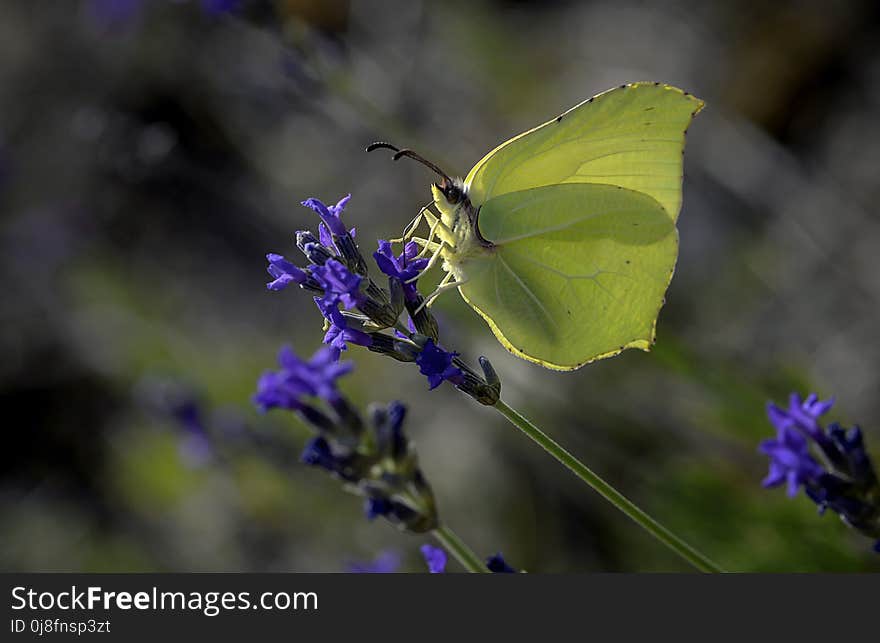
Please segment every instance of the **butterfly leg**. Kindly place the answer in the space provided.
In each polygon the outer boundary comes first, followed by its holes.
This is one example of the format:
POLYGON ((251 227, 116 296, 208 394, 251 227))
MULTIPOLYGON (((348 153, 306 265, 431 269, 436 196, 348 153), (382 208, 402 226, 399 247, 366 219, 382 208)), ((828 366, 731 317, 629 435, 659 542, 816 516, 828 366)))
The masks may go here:
POLYGON ((429 233, 427 238, 428 244, 423 245, 423 250, 413 259, 418 259, 423 258, 428 251, 429 244, 432 244, 436 235, 437 228, 441 221, 428 210, 425 214, 425 219, 430 223, 429 233))
POLYGON ((430 202, 422 207, 418 213, 405 227, 401 238, 391 240, 392 243, 405 243, 409 241, 421 223, 432 202, 430 202))
POLYGON ((413 313, 414 315, 419 313, 423 308, 431 306, 436 299, 443 293, 456 288, 468 282, 467 278, 449 283, 452 278, 452 274, 450 272, 440 283, 438 286, 413 313))
MULTIPOLYGON (((454 247, 452 231, 443 223, 441 219, 435 216, 434 213, 429 210, 425 212, 425 218, 430 225, 428 241, 433 242, 435 237, 439 237, 450 249, 454 247)), ((420 254, 416 258, 423 258, 429 249, 425 246, 420 254)))
POLYGON ((448 245, 444 240, 438 245, 436 245, 426 266, 415 276, 405 282, 408 283, 412 283, 416 281, 426 273, 435 265, 438 258, 442 256, 443 251, 450 249, 448 245))

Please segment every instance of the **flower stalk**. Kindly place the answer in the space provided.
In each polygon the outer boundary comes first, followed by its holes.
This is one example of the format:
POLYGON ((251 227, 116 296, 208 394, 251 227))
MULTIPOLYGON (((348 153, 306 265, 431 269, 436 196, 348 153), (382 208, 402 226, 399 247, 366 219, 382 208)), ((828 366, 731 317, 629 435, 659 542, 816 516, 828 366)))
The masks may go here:
POLYGON ((439 544, 447 551, 470 573, 490 573, 486 565, 449 527, 441 524, 438 528, 433 531, 432 535, 439 544))
POLYGON ((724 573, 722 569, 707 557, 677 536, 633 503, 602 478, 517 411, 499 399, 494 408, 510 422, 546 452, 567 468, 585 483, 650 534, 700 571, 710 573, 724 573))

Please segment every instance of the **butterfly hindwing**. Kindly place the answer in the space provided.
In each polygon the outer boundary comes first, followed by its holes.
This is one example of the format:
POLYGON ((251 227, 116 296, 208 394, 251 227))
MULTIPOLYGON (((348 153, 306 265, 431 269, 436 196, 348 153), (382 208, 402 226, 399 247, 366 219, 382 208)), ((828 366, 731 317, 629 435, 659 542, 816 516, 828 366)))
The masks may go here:
POLYGON ((609 185, 569 183, 505 193, 486 202, 480 212, 480 233, 497 244, 491 253, 467 263, 468 282, 459 288, 463 297, 489 324, 499 341, 514 354, 549 368, 567 371, 630 347, 648 349, 653 341, 655 322, 676 261, 678 240, 674 223, 655 199, 633 191, 609 185))

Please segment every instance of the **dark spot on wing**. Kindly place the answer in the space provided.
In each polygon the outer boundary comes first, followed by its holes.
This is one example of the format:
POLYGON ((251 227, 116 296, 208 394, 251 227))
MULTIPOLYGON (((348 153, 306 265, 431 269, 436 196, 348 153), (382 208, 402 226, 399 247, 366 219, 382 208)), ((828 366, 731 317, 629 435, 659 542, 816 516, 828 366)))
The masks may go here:
POLYGON ((564 116, 560 115, 556 118, 556 122, 558 123, 561 122, 561 121, 563 117, 564 116))

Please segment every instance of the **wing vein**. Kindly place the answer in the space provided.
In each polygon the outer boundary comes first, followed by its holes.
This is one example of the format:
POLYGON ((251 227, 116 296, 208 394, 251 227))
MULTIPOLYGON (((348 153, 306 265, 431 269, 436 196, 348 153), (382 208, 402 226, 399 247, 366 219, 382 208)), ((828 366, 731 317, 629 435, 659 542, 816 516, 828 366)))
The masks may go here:
POLYGON ((498 254, 498 259, 501 263, 527 295, 537 306, 547 320, 557 331, 559 330, 558 325, 544 305, 540 300, 533 292, 520 278, 512 269, 500 254, 498 254))
MULTIPOLYGON (((531 230, 526 233, 511 237, 499 239, 492 239, 493 243, 497 245, 502 245, 541 235, 562 231, 595 218, 607 216, 609 217, 620 216, 630 211, 628 210, 621 210, 619 211, 606 211, 582 216, 561 224, 540 229, 531 230)), ((536 199, 532 202, 542 202, 536 199)), ((543 199, 547 201, 552 199, 543 199)))

